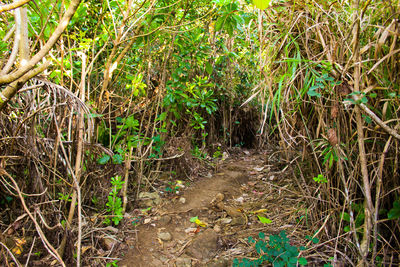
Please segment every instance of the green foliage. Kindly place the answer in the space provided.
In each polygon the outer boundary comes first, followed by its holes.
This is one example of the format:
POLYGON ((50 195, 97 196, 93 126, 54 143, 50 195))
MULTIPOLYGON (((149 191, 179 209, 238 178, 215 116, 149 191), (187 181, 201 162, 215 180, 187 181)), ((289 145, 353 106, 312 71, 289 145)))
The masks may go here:
POLYGON ((316 91, 319 89, 323 89, 325 88, 325 84, 324 82, 328 79, 333 81, 333 78, 330 77, 326 74, 325 74, 320 77, 316 78, 316 82, 317 81, 315 85, 309 88, 307 94, 311 97, 315 96, 319 98, 321 97, 321 94, 318 92, 316 91))
POLYGON ((118 261, 119 260, 115 260, 106 264, 106 267, 118 267, 118 263, 117 265, 118 261))
POLYGON ((398 199, 393 202, 393 208, 389 210, 388 215, 388 219, 392 220, 400 218, 400 200, 398 199))
POLYGON ((198 159, 203 160, 205 160, 207 157, 207 153, 202 151, 201 150, 198 146, 194 146, 196 147, 191 151, 192 156, 193 156, 198 159))
POLYGON ((11 196, 7 195, 4 195, 0 196, 0 205, 5 205, 10 203, 15 199, 11 196))
POLYGON ((306 239, 307 239, 311 241, 313 241, 311 242, 315 244, 319 243, 320 240, 316 237, 315 237, 308 235, 307 234, 306 239))
POLYGON ((59 200, 70 202, 72 201, 72 199, 70 195, 71 194, 63 194, 59 192, 58 194, 59 198, 59 200))
POLYGON ((218 145, 217 149, 213 154, 213 158, 215 159, 222 158, 223 154, 221 151, 221 147, 219 146, 218 145))
POLYGON ((272 220, 269 219, 265 217, 258 215, 257 216, 261 223, 265 224, 269 224, 272 223, 272 220))
POLYGON ((266 9, 269 6, 270 0, 253 0, 253 4, 258 8, 262 10, 266 9))
POLYGON ((244 259, 240 262, 238 259, 234 259, 233 264, 234 267, 244 267, 259 266, 264 263, 271 263, 275 267, 282 267, 286 266, 291 267, 297 266, 297 264, 302 265, 307 265, 307 260, 303 257, 299 257, 299 250, 304 250, 305 247, 298 247, 290 245, 290 240, 287 236, 285 231, 281 231, 278 235, 270 235, 269 241, 265 241, 265 234, 261 232, 258 234, 259 239, 258 241, 249 236, 248 240, 250 244, 251 243, 255 245, 255 249, 260 258, 253 260, 244 259))
POLYGON ((105 154, 103 154, 102 157, 100 157, 97 161, 99 164, 103 165, 107 163, 110 159, 111 157, 109 155, 105 154))
POLYGON ((350 102, 354 104, 366 104, 368 102, 368 98, 366 96, 364 92, 362 92, 356 91, 351 93, 347 95, 350 96, 356 96, 357 101, 352 98, 347 98, 343 100, 346 101, 350 102))
POLYGON ((174 183, 170 181, 170 182, 167 183, 170 185, 165 188, 165 192, 171 194, 176 194, 178 191, 180 187, 179 188, 178 183, 174 185, 174 183))
POLYGON ((226 4, 222 6, 218 14, 218 18, 215 23, 215 29, 217 32, 222 30, 223 29, 231 36, 233 35, 235 30, 237 29, 239 25, 244 24, 244 20, 241 16, 237 14, 238 12, 238 8, 239 8, 238 4, 232 2, 226 4))
POLYGON ((318 176, 313 178, 314 181, 318 183, 327 183, 328 181, 326 177, 324 175, 320 174, 318 176))
MULTIPOLYGON (((328 140, 321 140, 315 147, 316 150, 320 152, 320 155, 323 159, 323 164, 327 164, 328 168, 332 168, 333 167, 333 163, 338 161, 339 160, 339 156, 335 147, 330 144, 328 140)), ((348 158, 343 155, 341 155, 341 159, 344 160, 348 160, 348 158)))
POLYGON ((121 176, 116 176, 111 178, 112 189, 108 197, 108 202, 106 203, 107 209, 106 209, 109 214, 110 212, 110 215, 106 217, 103 223, 110 225, 112 221, 115 225, 118 225, 121 220, 123 219, 122 208, 122 200, 118 195, 120 190, 121 190, 124 183, 122 180, 121 176))
MULTIPOLYGON (((364 222, 365 216, 364 209, 362 204, 353 203, 351 206, 353 212, 355 217, 354 222, 357 232, 357 233, 361 234, 363 233, 362 226, 364 222)), ((344 228, 345 233, 346 232, 349 232, 351 229, 350 222, 351 224, 351 218, 349 213, 345 212, 343 212, 342 214, 341 212, 341 217, 343 220, 344 221, 348 223, 344 228)))

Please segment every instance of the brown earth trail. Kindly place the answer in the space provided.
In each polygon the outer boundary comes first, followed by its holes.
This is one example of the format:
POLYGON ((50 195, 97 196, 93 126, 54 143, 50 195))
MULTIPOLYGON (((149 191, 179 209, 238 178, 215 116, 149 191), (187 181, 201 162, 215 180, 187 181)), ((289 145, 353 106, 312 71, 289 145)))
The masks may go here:
POLYGON ((131 234, 125 238, 124 243, 127 248, 124 254, 124 259, 117 264, 121 266, 133 267, 172 266, 182 267, 199 266, 211 266, 218 267, 231 266, 233 259, 250 255, 254 249, 247 243, 247 237, 257 235, 260 231, 269 234, 275 234, 285 229, 289 234, 295 230, 298 219, 304 214, 306 209, 290 166, 284 163, 275 155, 258 154, 254 152, 243 151, 239 154, 233 155, 223 162, 216 173, 199 179, 184 190, 180 196, 169 199, 165 198, 138 226, 129 225, 131 234), (257 215, 262 216, 271 220, 270 224, 262 224, 257 215), (198 224, 194 223, 194 216, 199 219, 198 224))

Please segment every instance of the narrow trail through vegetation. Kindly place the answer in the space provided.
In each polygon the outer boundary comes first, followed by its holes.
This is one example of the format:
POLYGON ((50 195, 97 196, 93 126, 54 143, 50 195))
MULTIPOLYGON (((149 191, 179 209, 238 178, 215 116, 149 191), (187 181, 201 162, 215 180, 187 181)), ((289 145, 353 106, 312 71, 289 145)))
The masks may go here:
POLYGON ((400 0, 308 0, 304 1, 272 0, 46 0, 38 1, 0 0, 0 266, 86 266, 107 267, 130 266, 223 266, 244 267, 270 265, 274 267, 321 266, 383 267, 400 266, 400 66, 400 0))
POLYGON ((124 261, 119 262, 119 266, 213 266, 217 267, 231 266, 234 258, 241 258, 254 252, 254 248, 247 241, 250 236, 256 237, 260 232, 267 234, 276 234, 283 230, 291 237, 296 244, 299 242, 304 245, 306 240, 298 235, 298 230, 302 228, 306 207, 302 194, 293 175, 293 170, 291 166, 283 163, 279 156, 253 151, 243 150, 229 156, 220 166, 214 174, 207 177, 203 177, 191 184, 176 196, 163 198, 161 204, 151 210, 136 227, 131 224, 126 225, 133 233, 124 237, 129 248, 125 253, 124 261), (267 219, 267 223, 261 223, 262 218, 267 219), (196 224, 194 217, 201 221, 196 224))

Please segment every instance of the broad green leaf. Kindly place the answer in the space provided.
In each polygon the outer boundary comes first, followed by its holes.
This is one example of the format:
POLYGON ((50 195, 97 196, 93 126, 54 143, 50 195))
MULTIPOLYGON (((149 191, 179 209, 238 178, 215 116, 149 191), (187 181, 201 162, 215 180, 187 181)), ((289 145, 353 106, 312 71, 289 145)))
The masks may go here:
POLYGON ((119 154, 115 154, 113 157, 113 163, 116 164, 122 164, 123 160, 122 156, 119 154))
POLYGON ((400 200, 395 200, 393 204, 393 208, 388 212, 388 219, 395 219, 400 218, 400 200))
POLYGON ((236 26, 236 22, 233 20, 229 19, 225 25, 225 28, 229 35, 232 36, 233 36, 234 29, 236 26))
POLYGON ((99 158, 97 162, 102 165, 106 164, 110 159, 110 156, 106 154, 105 154, 100 158, 99 158))
POLYGON ((363 96, 360 101, 362 102, 360 103, 366 104, 368 101, 367 97, 363 96))
POLYGON ((350 222, 350 216, 347 212, 343 212, 341 217, 342 217, 343 220, 347 222, 350 222))
POLYGON ((308 260, 303 257, 302 257, 298 259, 298 263, 301 265, 307 265, 308 262, 306 261, 308 260))
POLYGON ((269 219, 265 217, 257 215, 258 219, 259 217, 260 222, 264 224, 268 224, 272 223, 272 220, 269 219))
POLYGON ((263 10, 267 8, 269 6, 270 0, 253 0, 253 4, 258 8, 261 10, 263 10))
POLYGON ((215 25, 215 30, 216 32, 220 31, 223 25, 226 18, 226 16, 221 16, 223 17, 219 17, 216 22, 215 25))
POLYGON ((321 94, 320 94, 314 90, 312 90, 310 89, 307 93, 310 97, 314 97, 315 96, 319 98, 321 97, 321 94))
POLYGON ((211 75, 213 71, 213 69, 212 65, 208 62, 206 62, 206 70, 209 75, 211 75))

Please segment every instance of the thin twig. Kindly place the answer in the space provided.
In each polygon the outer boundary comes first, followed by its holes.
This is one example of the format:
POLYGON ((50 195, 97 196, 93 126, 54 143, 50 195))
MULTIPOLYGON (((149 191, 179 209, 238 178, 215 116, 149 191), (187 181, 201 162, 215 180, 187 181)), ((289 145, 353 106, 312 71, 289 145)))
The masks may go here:
POLYGON ((22 205, 24 209, 35 225, 36 229, 38 233, 41 238, 44 245, 47 249, 50 254, 58 260, 63 267, 65 267, 66 266, 62 259, 55 248, 50 244, 36 220, 26 205, 25 200, 16 181, 14 179, 4 168, 0 167, 0 175, 4 175, 6 176, 11 180, 15 187, 21 201, 22 205))
POLYGON ((20 262, 17 260, 13 254, 6 245, 1 242, 0 243, 7 251, 17 265, 18 266, 20 266, 18 267, 22 266, 20 262))

